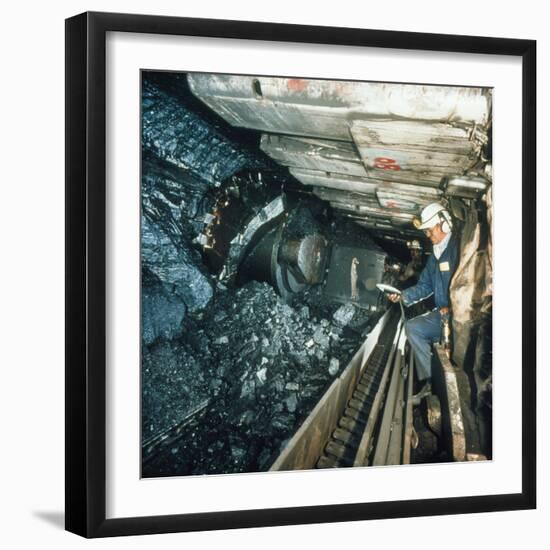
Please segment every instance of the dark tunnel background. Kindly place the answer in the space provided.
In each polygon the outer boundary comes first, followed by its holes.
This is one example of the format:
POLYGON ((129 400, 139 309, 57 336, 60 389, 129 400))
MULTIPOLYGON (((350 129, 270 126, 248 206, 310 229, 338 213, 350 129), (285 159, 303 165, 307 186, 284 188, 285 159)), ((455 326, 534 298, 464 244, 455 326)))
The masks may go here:
MULTIPOLYGON (((325 299, 319 285, 311 286, 299 294, 282 297, 266 282, 239 280, 237 285, 222 284, 195 242, 204 225, 204 217, 214 208, 221 189, 234 183, 248 190, 242 201, 253 211, 283 191, 296 202, 295 230, 308 223, 328 227, 344 241, 383 242, 353 223, 337 220, 320 202, 305 198, 309 207, 301 206, 305 195, 294 177, 259 150, 259 132, 232 128, 190 93, 185 74, 142 72, 142 250, 142 434, 143 456, 142 473, 143 477, 261 471, 265 471, 335 377, 341 372, 386 306, 381 303, 377 311, 325 299), (206 412, 193 418, 185 428, 185 436, 149 458, 146 452, 147 444, 201 406, 206 412)), ((389 252, 407 261, 408 253, 394 244, 389 252)))

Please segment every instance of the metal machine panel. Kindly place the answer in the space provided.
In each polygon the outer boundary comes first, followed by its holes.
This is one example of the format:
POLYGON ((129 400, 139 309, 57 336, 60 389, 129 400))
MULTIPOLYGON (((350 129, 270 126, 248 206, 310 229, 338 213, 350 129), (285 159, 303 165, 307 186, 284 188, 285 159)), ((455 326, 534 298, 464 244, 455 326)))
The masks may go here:
POLYGON ((489 119, 491 98, 483 88, 462 88, 362 82, 353 82, 255 76, 219 75, 192 73, 187 76, 191 91, 232 125, 256 129, 267 132, 307 136, 350 141, 349 128, 353 120, 377 117, 400 118, 454 122, 466 122, 485 125, 489 119))
POLYGON ((397 148, 380 148, 364 147, 357 145, 370 177, 405 182, 416 183, 420 180, 439 185, 443 177, 463 173, 470 169, 477 163, 479 159, 457 154, 438 153, 427 150, 423 151, 409 151, 397 148))
MULTIPOLYGON (((381 197, 388 200, 393 197, 416 202, 421 205, 436 201, 442 196, 442 190, 414 185, 372 180, 361 180, 316 174, 316 179, 309 174, 299 173, 303 183, 311 181, 315 185, 314 192, 324 199, 348 202, 355 204, 380 204, 381 197), (330 187, 330 181, 337 181, 339 186, 330 187), (351 190, 351 186, 359 185, 360 191, 351 190), (327 182, 326 185, 316 186, 319 182, 327 182)), ((387 208, 397 208, 398 205, 388 204, 387 208)))
POLYGON ((380 182, 375 180, 342 174, 333 174, 318 170, 310 170, 302 168, 289 168, 291 174, 304 184, 307 185, 337 189, 341 191, 374 194, 380 182))
POLYGON ((376 193, 380 206, 390 209, 396 209, 415 212, 419 211, 420 203, 414 195, 407 195, 382 189, 378 189, 376 193))
POLYGON ((442 185, 447 195, 471 198, 476 198, 481 196, 487 189, 490 181, 485 177, 473 176, 458 176, 445 179, 442 185))
POLYGON ((479 151, 479 144, 487 141, 487 133, 481 128, 477 128, 475 133, 476 139, 473 139, 472 126, 466 125, 459 126, 446 123, 411 120, 358 120, 353 123, 352 132, 355 142, 367 147, 380 147, 399 148, 405 150, 429 150, 442 153, 454 153, 462 155, 477 155, 479 151))
POLYGON ((388 225, 412 225, 414 215, 406 212, 388 211, 384 209, 376 206, 356 206, 339 203, 330 203, 333 207, 352 214, 357 218, 362 218, 377 221, 384 222, 388 225))
POLYGON ((419 213, 422 208, 428 204, 437 200, 443 193, 438 189, 417 185, 403 184, 336 174, 328 174, 324 172, 301 169, 290 169, 291 173, 304 184, 313 186, 313 191, 319 198, 329 201, 332 206, 338 210, 351 211, 366 218, 370 217, 385 218, 389 221, 395 219, 404 223, 411 223, 414 215, 419 213))
POLYGON ((191 91, 232 125, 263 131, 260 148, 277 162, 287 167, 293 176, 338 210, 381 228, 398 227, 402 230, 423 207, 445 195, 478 197, 481 193, 471 169, 483 160, 482 150, 487 145, 492 98, 490 90, 481 88, 448 87, 249 76, 200 74, 192 73, 187 76, 191 91), (446 189, 441 184, 450 181, 446 189))
POLYGON ((370 177, 388 178, 394 181, 407 181, 424 180, 439 184, 442 177, 464 173, 471 168, 479 161, 481 148, 487 137, 478 132, 474 135, 483 137, 473 139, 473 128, 461 128, 447 124, 418 121, 355 121, 351 128, 351 132, 370 177))
POLYGON ((297 168, 303 168, 333 173, 367 177, 367 173, 354 145, 343 141, 299 138, 269 134, 262 134, 260 146, 263 151, 275 160, 286 166, 297 168))

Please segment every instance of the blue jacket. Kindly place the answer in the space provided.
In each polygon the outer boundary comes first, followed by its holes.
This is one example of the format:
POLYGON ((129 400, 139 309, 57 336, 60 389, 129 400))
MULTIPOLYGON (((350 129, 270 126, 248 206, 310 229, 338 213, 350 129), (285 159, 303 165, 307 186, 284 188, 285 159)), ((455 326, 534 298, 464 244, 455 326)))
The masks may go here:
POLYGON ((402 293, 402 298, 405 306, 409 306, 426 298, 433 294, 435 302, 436 308, 449 307, 450 303, 449 296, 449 287, 451 279, 458 265, 458 243, 452 233, 448 243, 439 260, 433 254, 429 257, 416 285, 406 289, 402 293))

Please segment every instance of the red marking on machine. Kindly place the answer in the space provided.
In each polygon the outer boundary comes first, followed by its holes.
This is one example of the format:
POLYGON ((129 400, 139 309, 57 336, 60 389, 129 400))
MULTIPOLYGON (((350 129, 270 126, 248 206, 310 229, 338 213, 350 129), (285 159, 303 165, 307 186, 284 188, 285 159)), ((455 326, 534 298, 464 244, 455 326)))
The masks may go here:
POLYGON ((303 79, 289 79, 287 85, 289 90, 296 92, 301 92, 305 90, 307 86, 307 81, 303 79))
POLYGON ((401 168, 394 159, 386 157, 378 157, 374 159, 374 164, 375 168, 386 170, 392 170, 397 171, 401 170, 401 168))

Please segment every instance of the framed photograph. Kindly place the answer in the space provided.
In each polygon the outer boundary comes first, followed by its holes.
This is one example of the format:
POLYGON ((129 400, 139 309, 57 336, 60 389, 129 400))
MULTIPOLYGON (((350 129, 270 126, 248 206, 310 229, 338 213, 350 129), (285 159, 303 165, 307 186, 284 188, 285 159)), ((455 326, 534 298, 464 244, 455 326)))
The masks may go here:
POLYGON ((528 40, 87 12, 66 20, 66 529, 82 536, 97 537, 526 509, 536 506, 536 340, 535 320, 536 42, 528 40))

